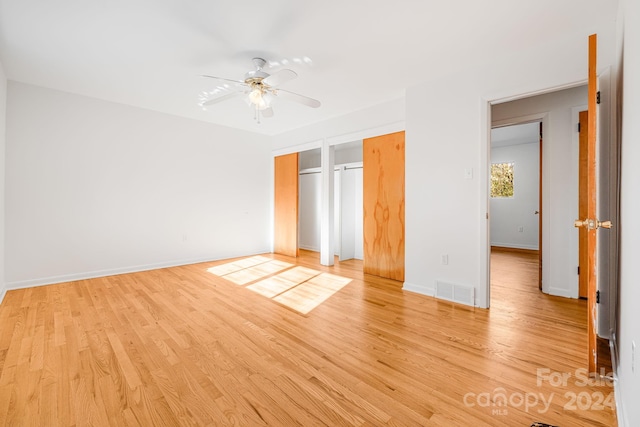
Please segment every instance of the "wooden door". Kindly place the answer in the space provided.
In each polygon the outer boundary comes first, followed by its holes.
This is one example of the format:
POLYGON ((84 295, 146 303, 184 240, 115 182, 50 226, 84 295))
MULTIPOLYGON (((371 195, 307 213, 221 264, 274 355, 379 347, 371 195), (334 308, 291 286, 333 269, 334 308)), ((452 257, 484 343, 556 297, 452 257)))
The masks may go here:
MULTIPOLYGON (((578 218, 583 219, 588 217, 587 203, 588 187, 588 111, 583 111, 579 113, 579 195, 578 218)), ((588 267, 588 255, 586 250, 579 250, 579 298, 588 299, 588 279, 587 275, 588 267)), ((582 227, 579 230, 579 249, 586 248, 587 240, 587 229, 582 227)))
POLYGON ((291 153, 293 154, 275 157, 274 164, 275 175, 274 178, 274 253, 296 257, 298 256, 298 153, 291 153))
POLYGON ((588 83, 588 104, 587 133, 584 154, 584 171, 585 175, 584 190, 579 195, 579 206, 583 206, 586 216, 579 218, 574 225, 584 230, 584 237, 579 246, 579 259, 584 260, 584 272, 581 265, 580 275, 584 275, 587 288, 588 322, 588 368, 590 373, 597 373, 598 363, 597 351, 596 306, 596 293, 597 289, 596 272, 596 233, 598 226, 598 221, 596 217, 596 108, 597 86, 596 68, 597 48, 597 36, 592 34, 589 38, 588 83))
POLYGON ((405 131, 363 140, 363 231, 364 239, 363 268, 365 273, 402 281, 404 280, 405 237, 405 131))

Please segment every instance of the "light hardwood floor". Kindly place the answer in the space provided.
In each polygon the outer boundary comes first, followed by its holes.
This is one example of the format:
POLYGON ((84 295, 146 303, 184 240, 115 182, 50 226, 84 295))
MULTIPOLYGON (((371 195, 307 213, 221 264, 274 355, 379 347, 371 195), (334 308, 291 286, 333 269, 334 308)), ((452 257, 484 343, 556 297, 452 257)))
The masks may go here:
POLYGON ((264 256, 354 279, 305 316, 242 286, 209 273, 209 268, 226 262, 214 262, 10 291, 0 307, 0 425, 73 425, 152 426, 173 425, 312 426, 316 425, 471 426, 528 426, 536 420, 562 426, 615 425, 615 414, 604 401, 614 390, 607 385, 582 386, 578 369, 586 366, 586 302, 546 296, 537 292, 536 267, 528 255, 496 253, 492 256, 492 309, 483 311, 400 290, 402 283, 361 274, 362 263, 349 260, 329 269, 318 265, 317 254, 303 251, 298 259, 268 254, 264 256), (499 406, 501 393, 507 398, 506 405, 499 406), (538 369, 545 371, 538 385, 538 369))

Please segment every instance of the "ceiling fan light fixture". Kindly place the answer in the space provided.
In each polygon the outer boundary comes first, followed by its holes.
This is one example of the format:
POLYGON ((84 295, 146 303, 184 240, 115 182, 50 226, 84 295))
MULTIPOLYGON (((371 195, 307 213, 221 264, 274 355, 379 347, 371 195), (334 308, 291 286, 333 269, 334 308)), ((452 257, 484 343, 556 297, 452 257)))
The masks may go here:
MULTIPOLYGON (((254 110, 254 118, 259 124, 261 117, 269 118, 274 116, 274 112, 270 105, 272 100, 276 97, 280 97, 314 108, 320 107, 320 102, 314 99, 278 88, 280 85, 297 77, 297 73, 290 69, 282 69, 270 75, 262 69, 268 62, 261 58, 253 58, 255 69, 246 73, 243 80, 236 80, 208 75, 202 75, 222 82, 212 91, 202 93, 199 97, 199 104, 203 108, 237 96, 242 96, 247 104, 254 110)), ((280 64, 285 65, 292 61, 296 64, 311 63, 311 59, 305 56, 293 58, 292 60, 284 59, 279 62, 270 62, 269 65, 280 64)))
POLYGON ((257 106, 258 106, 263 103, 264 103, 262 91, 260 88, 254 87, 249 94, 249 99, 251 103, 257 106))
POLYGON ((249 94, 248 98, 250 105, 254 107, 259 110, 263 110, 269 108, 272 97, 269 92, 262 87, 254 87, 249 94))

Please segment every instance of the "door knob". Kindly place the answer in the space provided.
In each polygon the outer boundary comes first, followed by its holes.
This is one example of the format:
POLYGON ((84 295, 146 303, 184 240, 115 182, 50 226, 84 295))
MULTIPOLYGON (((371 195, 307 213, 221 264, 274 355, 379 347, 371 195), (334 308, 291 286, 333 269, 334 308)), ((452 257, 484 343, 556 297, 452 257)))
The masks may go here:
POLYGON ((533 213, 536 215, 540 214, 539 213, 539 211, 537 210, 533 213))
POLYGON ((574 227, 578 228, 583 227, 588 228, 586 229, 591 229, 595 228, 595 224, 593 220, 587 219, 583 220, 575 220, 574 223, 574 227))
POLYGON ((583 227, 587 228, 589 230, 601 228, 605 228, 608 229, 612 228, 612 221, 600 221, 587 218, 588 219, 582 220, 574 220, 574 227, 578 228, 583 227))

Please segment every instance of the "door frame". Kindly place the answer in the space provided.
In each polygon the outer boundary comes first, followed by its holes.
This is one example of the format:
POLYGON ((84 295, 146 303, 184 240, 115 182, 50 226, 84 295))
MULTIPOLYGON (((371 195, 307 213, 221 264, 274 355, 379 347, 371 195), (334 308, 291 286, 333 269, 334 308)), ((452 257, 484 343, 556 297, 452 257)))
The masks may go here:
MULTIPOLYGON (((491 128, 498 125, 519 124, 517 122, 542 120, 543 141, 550 141, 549 130, 549 120, 547 112, 535 113, 528 115, 492 122, 491 109, 493 105, 547 94, 586 85, 586 79, 567 84, 525 93, 506 95, 502 93, 494 97, 481 97, 481 128, 480 151, 485 156, 481 159, 479 172, 480 214, 478 220, 480 233, 479 238, 479 260, 477 298, 477 305, 481 308, 489 308, 491 299, 491 244, 489 228, 489 203, 490 199, 489 186, 489 168, 491 164, 491 128)), ((549 268, 548 226, 547 230, 542 239, 543 253, 547 254, 543 263, 543 292, 545 292, 549 282, 548 277, 549 268), (547 285, 544 283, 546 278, 547 285)), ((543 193, 549 194, 549 171, 548 166, 542 175, 543 185, 543 193)), ((549 200, 543 199, 542 204, 547 207, 542 211, 542 220, 544 224, 549 224, 549 200)), ((549 165, 548 150, 545 149, 543 163, 549 165)), ((577 246, 575 251, 577 263, 577 246)), ((577 291, 577 274, 576 276, 576 293, 577 291)), ((577 144, 577 134, 575 143, 577 144)))
MULTIPOLYGON (((332 171, 331 177, 326 179, 323 176, 322 206, 330 206, 331 209, 323 209, 322 216, 325 227, 321 227, 321 265, 333 265, 334 255, 334 241, 333 204, 334 192, 333 177, 334 161, 332 153, 334 146, 355 141, 406 130, 405 121, 403 120, 338 135, 327 135, 321 138, 313 139, 309 141, 272 150, 272 158, 283 155, 320 148, 322 159, 331 158, 322 167, 332 171)), ((274 169, 272 160, 271 165, 271 193, 270 197, 271 203, 271 248, 273 252, 274 222, 274 169)))

